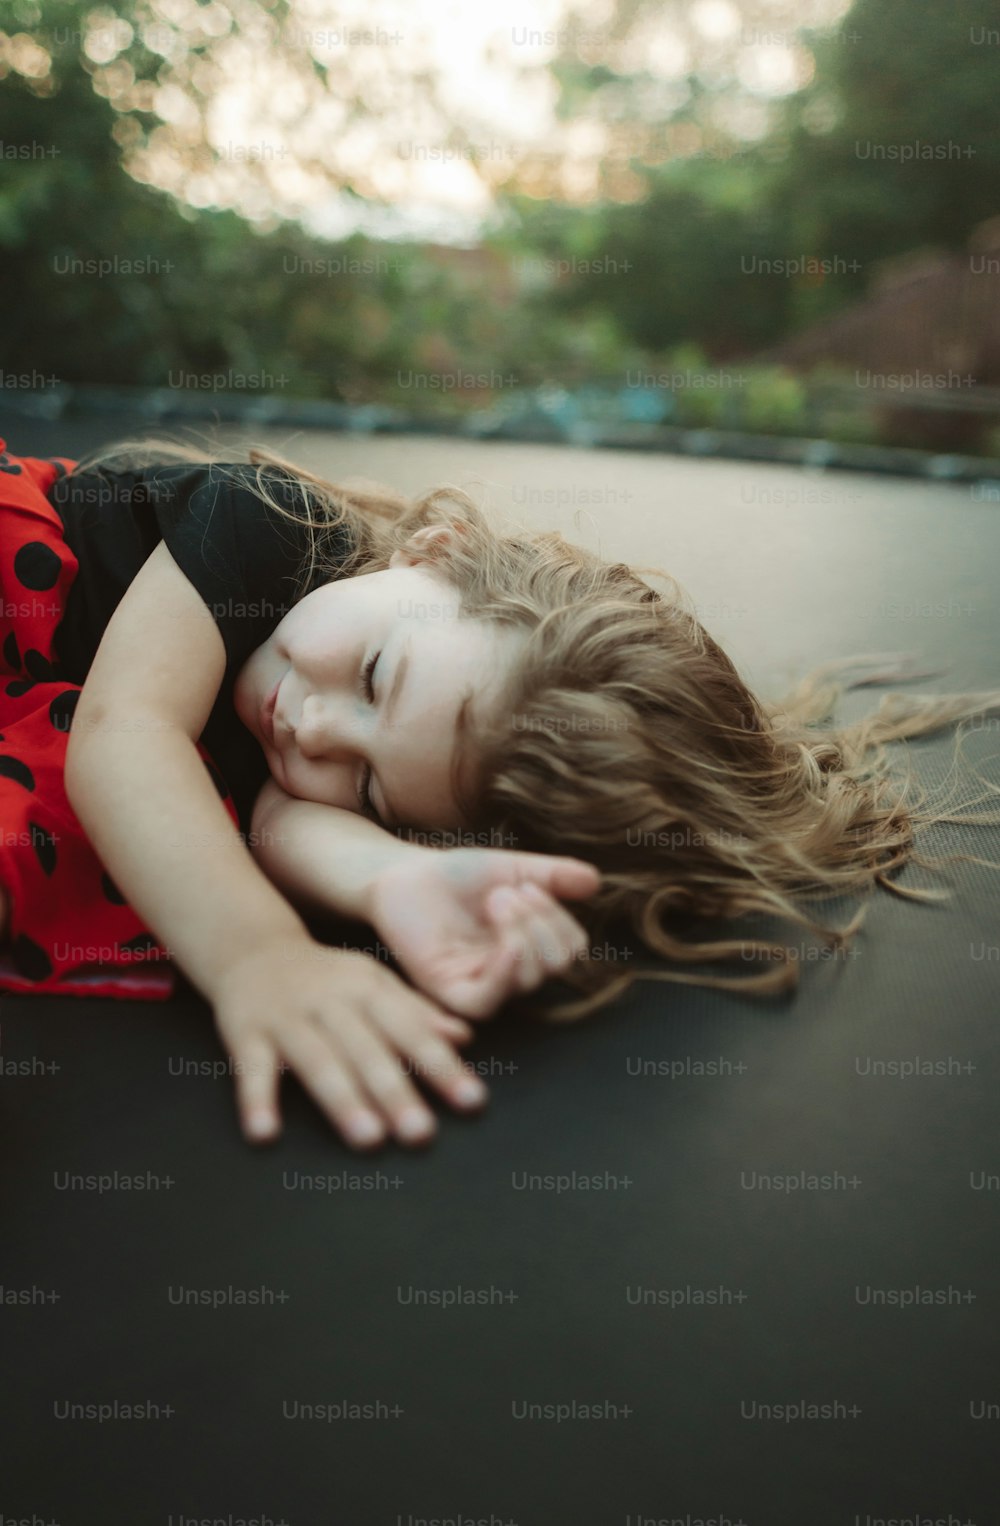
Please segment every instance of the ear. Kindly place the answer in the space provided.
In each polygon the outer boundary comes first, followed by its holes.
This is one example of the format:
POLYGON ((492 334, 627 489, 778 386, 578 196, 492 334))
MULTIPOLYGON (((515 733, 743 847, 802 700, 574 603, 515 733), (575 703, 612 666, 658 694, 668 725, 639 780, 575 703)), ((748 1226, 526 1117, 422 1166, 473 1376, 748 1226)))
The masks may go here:
POLYGON ((436 551, 451 542, 453 535, 451 527, 447 525, 423 526, 412 535, 404 547, 393 552, 389 560, 389 567, 393 568, 417 565, 423 563, 433 563, 436 551))

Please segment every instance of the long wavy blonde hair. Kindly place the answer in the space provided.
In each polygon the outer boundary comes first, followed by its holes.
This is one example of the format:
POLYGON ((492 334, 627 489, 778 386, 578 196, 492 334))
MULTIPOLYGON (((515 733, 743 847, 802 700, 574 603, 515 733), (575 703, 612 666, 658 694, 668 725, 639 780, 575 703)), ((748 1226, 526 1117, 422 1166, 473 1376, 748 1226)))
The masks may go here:
MULTIPOLYGON (((865 906, 843 927, 827 926, 806 910, 810 901, 883 889, 914 900, 940 899, 940 892, 901 885, 893 874, 909 861, 934 869, 958 859, 1000 867, 970 854, 930 859, 917 852, 917 835, 936 822, 996 824, 1000 813, 928 809, 926 790, 893 770, 885 744, 926 734, 1000 709, 1000 691, 934 696, 885 695, 876 713, 848 727, 827 725, 843 688, 914 676, 871 656, 826 665, 777 703, 759 701, 696 617, 679 585, 664 570, 607 563, 553 532, 517 536, 499 533, 464 490, 445 486, 412 501, 389 488, 333 485, 265 448, 253 448, 235 470, 275 512, 309 526, 309 555, 302 568, 297 597, 314 581, 380 570, 425 525, 445 525, 456 532, 436 544, 433 563, 458 594, 459 618, 502 622, 526 632, 526 645, 500 718, 461 735, 452 786, 471 832, 524 850, 577 856, 598 866, 603 882, 594 898, 571 907, 592 938, 589 951, 561 977, 578 998, 537 1009, 552 1020, 581 1018, 622 994, 637 979, 656 979, 758 994, 786 993, 797 985, 801 960, 790 945, 721 925, 767 915, 812 934, 835 953, 847 950, 861 925, 865 906), (595 945, 616 923, 625 923, 660 962, 654 969, 622 969, 595 945), (275 472, 291 476, 301 491, 303 513, 294 514, 274 496, 275 472), (737 976, 693 967, 735 962, 757 965, 737 976), (334 555, 331 532, 346 526, 354 549, 345 563, 341 536, 334 555), (654 590, 638 572, 663 580, 664 592, 654 590)), ((227 473, 233 455, 159 438, 128 441, 82 458, 76 470, 198 462, 227 473)), ((1000 793, 982 778, 985 790, 971 806, 1000 793)))

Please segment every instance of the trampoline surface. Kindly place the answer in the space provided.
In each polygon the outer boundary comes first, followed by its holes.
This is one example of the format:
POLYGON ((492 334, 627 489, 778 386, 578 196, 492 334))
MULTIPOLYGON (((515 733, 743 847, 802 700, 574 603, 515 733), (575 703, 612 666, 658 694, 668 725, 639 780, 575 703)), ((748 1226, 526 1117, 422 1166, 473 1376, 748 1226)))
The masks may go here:
MULTIPOLYGON (((489 1110, 475 1121, 443 1112, 430 1150, 351 1154, 293 1083, 286 1083, 284 1138, 263 1151, 242 1144, 235 1125, 232 1082, 206 1006, 189 987, 169 1005, 2 998, 3 1318, 6 1414, 0 1487, 1 1518, 77 1523, 283 1522, 557 1526, 922 1522, 995 1523, 1000 1415, 997 1109, 1000 873, 959 863, 937 882, 908 869, 905 882, 948 884, 954 899, 927 909, 877 895, 853 957, 818 957, 818 944, 800 943, 801 991, 778 1003, 649 982, 586 1024, 555 1031, 504 1014, 485 1028, 468 1054, 492 1089, 489 1110)), ((662 566, 690 590, 701 618, 759 692, 775 695, 814 664, 864 651, 912 651, 946 670, 927 689, 1000 687, 1000 507, 972 488, 644 454, 407 438, 255 435, 328 476, 368 475, 414 492, 456 482, 527 525, 556 528, 608 558, 662 566)), ((35 423, 5 429, 12 450, 78 454, 98 437, 35 423)), ((1000 858, 1000 832, 940 828, 928 847, 1000 858)), ((911 746, 921 779, 944 779, 954 746, 948 737, 911 746)), ((966 756, 996 781, 1000 722, 970 732, 966 756)), ((878 701, 878 689, 850 694, 840 713, 850 719, 878 701)))

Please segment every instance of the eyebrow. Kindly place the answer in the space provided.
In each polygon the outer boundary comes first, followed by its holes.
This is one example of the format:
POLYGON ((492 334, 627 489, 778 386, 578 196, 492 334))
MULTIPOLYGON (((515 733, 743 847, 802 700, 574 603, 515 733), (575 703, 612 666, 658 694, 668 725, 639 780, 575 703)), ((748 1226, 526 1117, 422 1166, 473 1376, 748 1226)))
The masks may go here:
POLYGON ((409 666, 410 658, 408 652, 404 652, 398 664, 391 689, 386 702, 385 715, 387 725, 391 725, 393 710, 399 695, 400 690, 409 666))
MULTIPOLYGON (((461 748, 463 735, 469 728, 469 708, 474 691, 469 689, 462 699, 456 715, 455 734, 459 746, 461 748)), ((398 665, 386 706, 385 715, 389 719, 392 707, 398 697, 404 676, 409 664, 409 653, 404 653, 398 665)), ((395 809, 380 781, 384 801, 391 815, 391 819, 382 823, 386 829, 395 829, 402 825, 402 818, 395 809)), ((453 759, 452 776, 452 786, 454 789, 455 764, 453 759)))

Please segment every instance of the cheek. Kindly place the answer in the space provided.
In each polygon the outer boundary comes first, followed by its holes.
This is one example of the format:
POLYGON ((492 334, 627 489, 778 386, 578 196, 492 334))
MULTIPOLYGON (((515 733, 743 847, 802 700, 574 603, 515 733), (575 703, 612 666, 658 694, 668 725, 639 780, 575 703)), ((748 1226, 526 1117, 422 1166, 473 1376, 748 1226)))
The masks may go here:
POLYGON ((271 774, 286 793, 302 800, 349 810, 358 810, 358 802, 349 771, 345 766, 329 763, 315 765, 293 749, 272 755, 269 765, 271 774))
POLYGON ((337 653, 356 643, 358 630, 364 628, 366 611, 364 603, 353 595, 348 583, 333 583, 314 590, 290 610, 270 638, 293 659, 299 658, 306 666, 321 665, 327 660, 336 659, 337 653))

